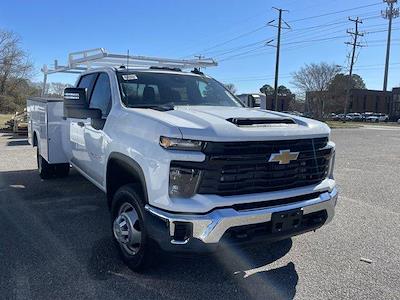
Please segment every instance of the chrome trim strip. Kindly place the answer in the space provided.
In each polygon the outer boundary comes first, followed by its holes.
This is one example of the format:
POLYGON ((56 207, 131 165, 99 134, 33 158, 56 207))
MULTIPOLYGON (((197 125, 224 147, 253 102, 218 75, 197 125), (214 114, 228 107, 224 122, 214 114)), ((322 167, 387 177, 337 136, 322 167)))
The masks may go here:
POLYGON ((326 209, 328 218, 325 224, 331 221, 334 215, 334 211, 338 195, 337 189, 335 188, 330 192, 322 193, 319 197, 291 204, 251 210, 237 211, 232 208, 226 208, 216 209, 209 213, 204 215, 186 214, 173 214, 151 206, 147 204, 144 208, 152 214, 164 220, 169 222, 170 228, 171 243, 178 244, 176 243, 184 244, 188 242, 187 240, 181 242, 172 240, 174 233, 174 222, 189 222, 193 224, 193 237, 199 239, 205 243, 218 243, 222 236, 229 228, 237 226, 254 224, 266 222, 271 220, 272 213, 294 209, 301 208, 304 214, 307 214, 326 209))

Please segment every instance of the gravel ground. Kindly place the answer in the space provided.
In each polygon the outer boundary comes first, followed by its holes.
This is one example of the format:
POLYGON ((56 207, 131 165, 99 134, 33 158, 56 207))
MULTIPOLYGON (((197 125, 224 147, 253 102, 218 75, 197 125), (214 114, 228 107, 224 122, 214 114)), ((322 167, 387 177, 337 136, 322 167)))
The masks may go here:
POLYGON ((214 256, 179 256, 162 255, 158 265, 145 274, 134 274, 120 260, 111 239, 109 214, 104 195, 74 170, 68 178, 42 182, 36 172, 35 151, 22 139, 3 134, 0 138, 0 293, 2 299, 90 298, 103 299, 153 299, 157 298, 178 299, 252 298, 261 299, 400 299, 400 131, 397 127, 387 128, 369 126, 359 129, 335 129, 331 137, 337 143, 336 176, 339 185, 340 195, 335 218, 331 223, 314 233, 310 233, 270 245, 261 244, 247 249, 230 248, 214 256))

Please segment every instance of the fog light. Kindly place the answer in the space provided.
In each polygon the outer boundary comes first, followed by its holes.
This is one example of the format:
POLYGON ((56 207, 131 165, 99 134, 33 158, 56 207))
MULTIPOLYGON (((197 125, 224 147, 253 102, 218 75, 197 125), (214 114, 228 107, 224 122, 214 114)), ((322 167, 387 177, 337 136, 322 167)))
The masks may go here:
POLYGON ((193 233, 193 225, 192 223, 184 222, 174 222, 174 225, 175 227, 173 239, 176 241, 185 241, 191 237, 192 237, 193 233))
POLYGON ((172 197, 190 197, 194 195, 200 175, 200 171, 196 169, 191 169, 175 167, 170 167, 169 184, 169 195, 172 197))

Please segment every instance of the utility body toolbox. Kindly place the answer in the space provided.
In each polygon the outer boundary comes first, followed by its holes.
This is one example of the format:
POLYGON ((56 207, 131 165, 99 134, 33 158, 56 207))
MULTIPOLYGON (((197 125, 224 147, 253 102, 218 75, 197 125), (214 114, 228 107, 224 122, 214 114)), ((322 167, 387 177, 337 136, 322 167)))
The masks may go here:
POLYGON ((27 101, 28 127, 28 140, 31 145, 36 145, 39 147, 41 156, 49 163, 52 164, 67 163, 68 161, 62 146, 62 128, 64 120, 63 117, 63 99, 51 98, 29 98, 27 101))

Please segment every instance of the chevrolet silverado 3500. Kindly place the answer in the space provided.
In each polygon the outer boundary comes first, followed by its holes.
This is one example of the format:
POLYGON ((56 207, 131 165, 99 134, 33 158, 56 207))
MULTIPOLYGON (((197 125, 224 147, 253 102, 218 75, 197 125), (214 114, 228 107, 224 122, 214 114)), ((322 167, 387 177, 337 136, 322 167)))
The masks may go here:
POLYGON ((114 56, 101 49, 92 54, 84 52, 71 54, 69 63, 66 67, 58 66, 53 70, 43 69, 45 75, 57 72, 81 71, 75 87, 65 89, 64 99, 32 98, 27 101, 29 142, 36 147, 39 175, 44 179, 67 176, 71 165, 106 194, 111 213, 113 237, 125 262, 134 270, 143 269, 151 260, 155 248, 177 252, 206 252, 215 250, 222 244, 280 240, 319 228, 332 220, 338 195, 333 175, 335 146, 330 140, 330 130, 326 124, 317 121, 276 112, 246 107, 220 83, 199 71, 198 67, 213 65, 213 61, 191 60, 165 60, 140 57, 128 57, 133 68, 115 65, 127 60, 126 56, 114 56), (195 70, 186 73, 181 70, 189 67, 195 70), (90 61, 90 68, 79 66, 90 61))

